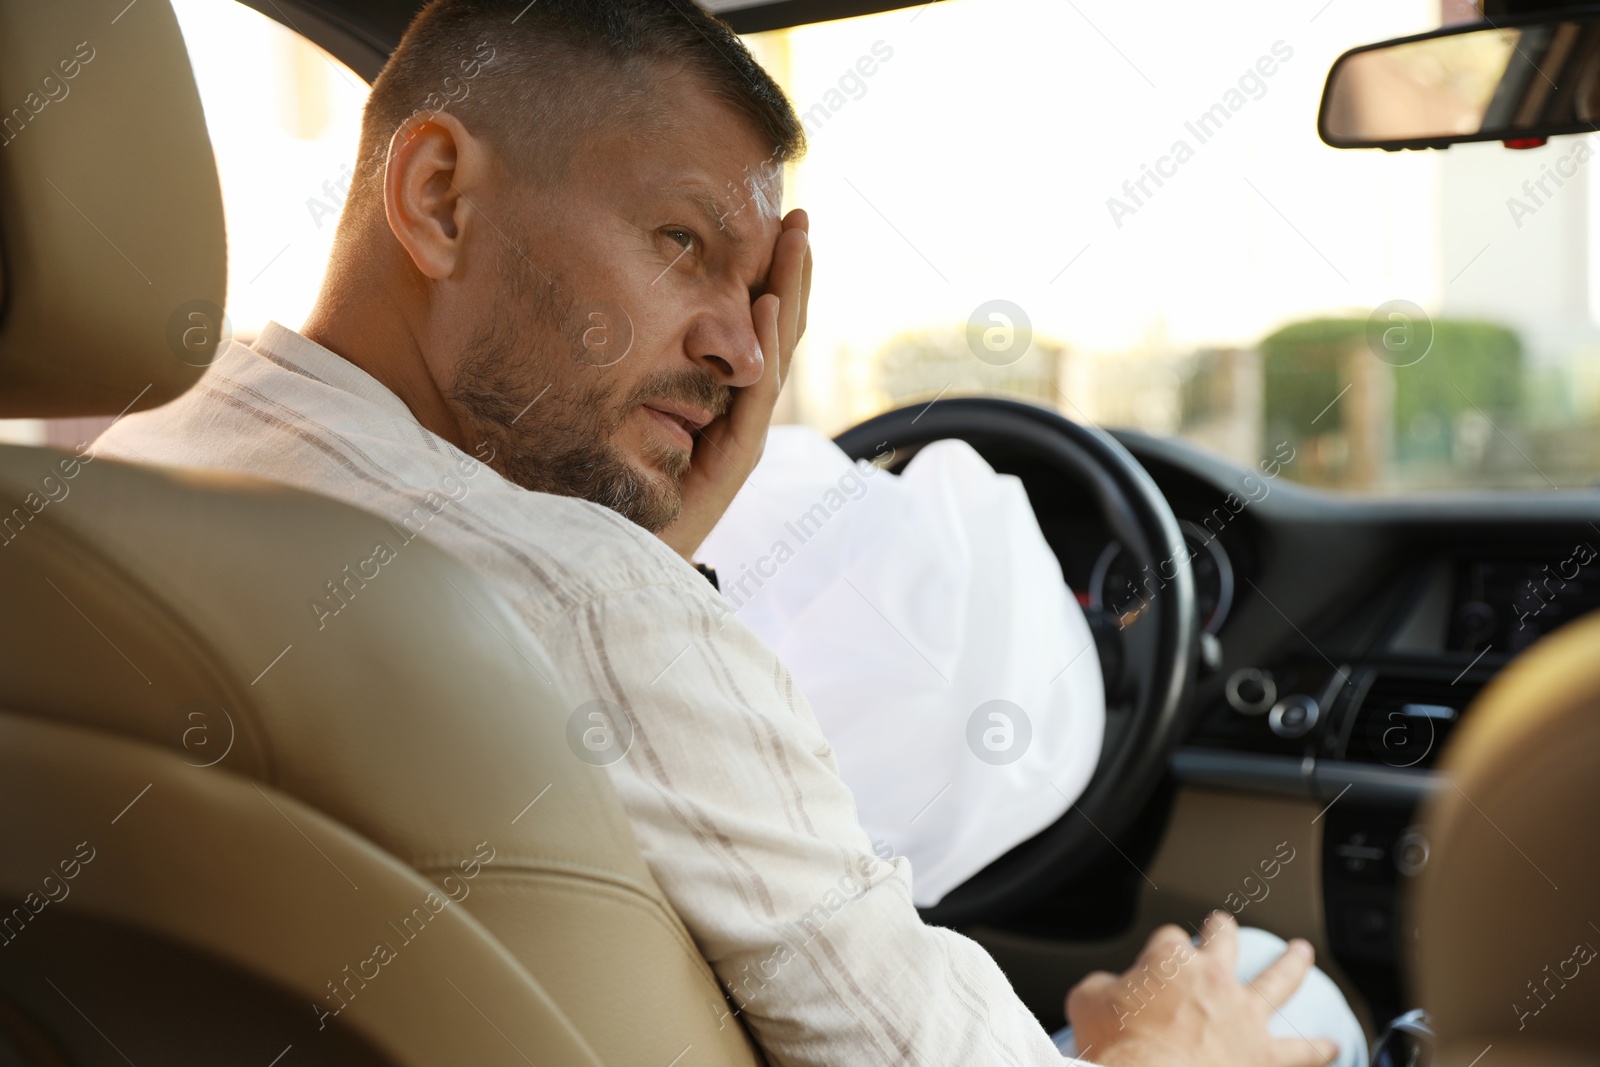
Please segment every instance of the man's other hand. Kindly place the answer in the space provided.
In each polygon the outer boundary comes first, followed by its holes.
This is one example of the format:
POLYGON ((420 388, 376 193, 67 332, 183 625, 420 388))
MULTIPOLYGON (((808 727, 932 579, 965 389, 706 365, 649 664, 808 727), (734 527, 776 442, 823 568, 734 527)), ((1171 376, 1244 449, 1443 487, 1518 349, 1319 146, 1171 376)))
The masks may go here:
POLYGON ((781 386, 789 377, 792 354, 805 328, 813 265, 809 242, 809 218, 803 210, 795 209, 784 218, 774 252, 766 291, 753 302, 751 313, 762 355, 764 373, 757 383, 734 390, 729 410, 702 429, 696 440, 689 469, 682 482, 682 510, 675 521, 660 531, 660 538, 689 561, 724 513, 761 457, 781 386))
POLYGON ((1231 915, 1217 911, 1208 920, 1198 948, 1184 930, 1171 924, 1155 930, 1131 969, 1119 976, 1099 971, 1086 976, 1069 994, 1065 1006, 1082 1057, 1107 1067, 1321 1067, 1339 1054, 1337 1044, 1325 1038, 1277 1038, 1269 1032, 1268 1019, 1298 989, 1313 964, 1313 950, 1305 940, 1292 940, 1284 954, 1251 982, 1240 983, 1235 976, 1239 930, 1231 915))

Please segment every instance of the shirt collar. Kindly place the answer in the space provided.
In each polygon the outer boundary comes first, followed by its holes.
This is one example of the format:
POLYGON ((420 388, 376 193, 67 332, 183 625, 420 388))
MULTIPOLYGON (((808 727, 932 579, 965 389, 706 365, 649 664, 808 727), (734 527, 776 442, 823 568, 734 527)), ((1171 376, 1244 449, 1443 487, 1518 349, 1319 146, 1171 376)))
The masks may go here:
POLYGON ((355 395, 375 405, 386 413, 411 422, 418 421, 403 400, 367 372, 325 347, 274 321, 269 321, 251 347, 253 351, 287 365, 287 369, 320 380, 341 391, 355 395))

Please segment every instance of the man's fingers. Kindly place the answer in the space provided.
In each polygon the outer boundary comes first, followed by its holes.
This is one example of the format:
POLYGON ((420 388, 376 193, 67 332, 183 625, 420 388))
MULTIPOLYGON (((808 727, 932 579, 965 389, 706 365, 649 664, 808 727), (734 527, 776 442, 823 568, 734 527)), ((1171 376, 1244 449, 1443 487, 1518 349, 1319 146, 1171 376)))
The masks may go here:
POLYGON ((752 318, 763 363, 763 371, 760 379, 748 386, 734 389, 730 406, 726 413, 701 430, 701 435, 715 447, 718 458, 732 462, 746 475, 753 469, 763 450, 766 429, 770 422, 778 393, 779 367, 778 318, 781 303, 774 294, 764 294, 752 305, 752 318))
POLYGON ((1216 958, 1217 963, 1231 976, 1235 971, 1238 954, 1238 925, 1233 916, 1224 911, 1218 910, 1211 913, 1202 926, 1201 939, 1201 951, 1216 958))
POLYGON ((1226 929, 1231 927, 1236 931, 1236 922, 1228 912, 1218 909, 1210 912, 1202 922, 1197 933, 1197 944, 1203 948, 1211 944, 1214 939, 1226 929))
POLYGON ((808 238, 803 267, 801 289, 799 301, 799 313, 796 340, 803 336, 806 328, 813 269, 813 255, 808 231, 808 238))
POLYGON ((1069 997, 1074 994, 1082 996, 1091 996, 1102 991, 1106 988, 1115 985, 1120 976, 1101 970, 1086 974, 1069 993, 1069 997))
POLYGON ((1271 1053, 1276 1067, 1320 1067, 1333 1061, 1341 1053, 1337 1043, 1327 1038, 1309 1039, 1297 1036, 1275 1040, 1271 1053))
POLYGON ((1095 971, 1087 975, 1075 986, 1069 992, 1066 999, 1064 1009, 1069 1022, 1076 1024, 1082 1017, 1085 1008, 1111 998, 1119 977, 1104 971, 1095 971))
POLYGON ((1187 963, 1195 954, 1189 935, 1184 929, 1174 924, 1160 926, 1150 934, 1139 956, 1125 974, 1124 978, 1132 978, 1139 972, 1149 973, 1154 971, 1170 978, 1170 971, 1187 963))
POLYGON ((782 366, 781 325, 783 310, 781 298, 769 292, 758 298, 752 308, 752 317, 763 361, 764 368, 760 381, 747 388, 747 392, 769 396, 769 405, 774 403, 786 369, 782 366))
POLYGON ((1165 957, 1171 955, 1174 950, 1191 945, 1190 937, 1186 931, 1174 924, 1166 924, 1153 931, 1147 941, 1142 955, 1150 957, 1165 957))
POLYGON ((785 230, 778 239, 768 284, 768 294, 776 295, 781 302, 779 338, 787 346, 792 346, 799 330, 799 320, 803 303, 800 299, 808 238, 804 229, 796 227, 785 230))
POLYGON ((1309 943, 1301 939, 1294 939, 1284 953, 1250 983, 1256 990, 1275 1009, 1281 1006, 1299 988, 1312 966, 1314 954, 1309 943))
POLYGON ((780 335, 785 344, 794 345, 804 330, 810 275, 809 216, 803 209, 795 208, 783 218, 767 290, 778 295, 785 305, 785 314, 780 335), (791 237, 790 233, 800 233, 800 238, 791 237))

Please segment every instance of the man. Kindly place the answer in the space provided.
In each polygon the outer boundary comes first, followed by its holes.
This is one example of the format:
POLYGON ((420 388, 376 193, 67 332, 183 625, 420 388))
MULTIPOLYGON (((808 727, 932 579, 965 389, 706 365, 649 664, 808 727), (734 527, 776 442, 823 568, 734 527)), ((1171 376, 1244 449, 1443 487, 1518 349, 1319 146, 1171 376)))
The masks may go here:
MULTIPOLYGON (((428 501, 425 534, 486 574, 543 640, 574 698, 624 708, 632 748, 609 768, 646 860, 771 1061, 788 1064, 1004 1064, 1060 1062, 1058 1051, 981 948, 955 933, 922 925, 911 903, 909 865, 875 855, 805 700, 771 652, 737 621, 689 561, 759 456, 789 356, 802 330, 811 263, 805 214, 778 215, 780 167, 804 146, 793 109, 732 33, 688 0, 438 0, 419 15, 374 87, 365 114, 358 167, 320 299, 301 335, 274 324, 252 347, 229 345, 196 389, 164 408, 124 419, 99 440, 99 455, 240 470, 321 491, 403 523, 428 501), (446 499, 434 491, 475 455, 486 464, 446 499)), ((1111 975, 1091 976, 1068 1003, 1080 1045, 1101 1063, 1319 1065, 1335 1052, 1330 1042, 1271 1038, 1265 1022, 1311 967, 1309 946, 1297 944, 1247 988, 1232 979, 1237 931, 1224 921, 1143 1011, 1121 1010, 1111 975)), ((1170 960, 1183 931, 1167 927, 1151 939, 1146 961, 1170 960)))

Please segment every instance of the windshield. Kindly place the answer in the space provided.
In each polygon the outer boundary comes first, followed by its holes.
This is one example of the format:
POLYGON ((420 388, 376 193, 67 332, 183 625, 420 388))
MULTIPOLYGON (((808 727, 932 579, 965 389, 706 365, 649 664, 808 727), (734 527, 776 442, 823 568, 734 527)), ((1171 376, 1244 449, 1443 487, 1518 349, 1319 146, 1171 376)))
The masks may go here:
MULTIPOLYGON (((1592 487, 1600 477, 1600 333, 1595 326, 1597 135, 1561 138, 1525 152, 1485 143, 1414 153, 1331 150, 1315 134, 1326 71, 1346 48, 1438 26, 1441 1, 1245 0, 1229 5, 1124 5, 1105 0, 945 0, 932 4, 745 38, 792 98, 810 137, 809 155, 789 172, 786 201, 811 211, 818 261, 807 332, 779 416, 835 433, 889 408, 975 392, 1025 398, 1084 422, 1182 438, 1247 467, 1268 463, 1307 485, 1387 493, 1440 489, 1592 487)), ((241 5, 175 0, 216 150, 229 230, 229 315, 235 337, 251 341, 269 317, 298 324, 312 305, 349 179, 366 84, 289 29, 241 5)), ((0 438, 69 444, 95 434, 105 420, 0 420, 0 438)), ((1472 14, 1464 0, 1442 0, 1455 21, 1472 14)))
POLYGON ((787 202, 811 211, 818 258, 808 331, 786 401, 786 416, 833 433, 891 407, 972 393, 1021 396, 1085 422, 1178 436, 1248 466, 1293 455, 1283 471, 1302 483, 1359 491, 1594 485, 1600 473, 1600 334, 1595 325, 1592 138, 1565 137, 1525 152, 1488 144, 1417 153, 1338 151, 1322 144, 1314 129, 1324 77, 1344 49, 1438 26, 1439 0, 1373 5, 1324 0, 1146 7, 1085 0, 947 0, 931 5, 746 38, 790 94, 810 136, 810 154, 791 171, 787 202))

